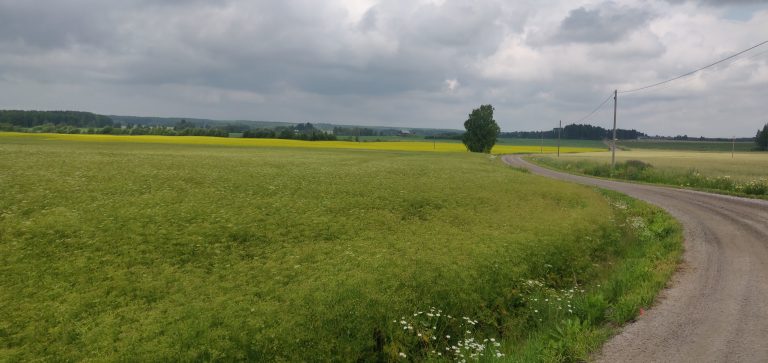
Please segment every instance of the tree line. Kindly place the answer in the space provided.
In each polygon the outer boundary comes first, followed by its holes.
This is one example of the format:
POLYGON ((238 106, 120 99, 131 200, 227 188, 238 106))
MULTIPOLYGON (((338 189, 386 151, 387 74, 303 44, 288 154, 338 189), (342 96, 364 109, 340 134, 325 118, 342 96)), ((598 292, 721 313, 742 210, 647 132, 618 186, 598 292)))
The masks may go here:
POLYGON ((336 135, 324 131, 317 128, 312 124, 308 122, 306 123, 300 123, 292 127, 288 126, 283 127, 283 126, 271 128, 258 128, 244 131, 242 136, 246 138, 267 138, 290 139, 313 141, 322 141, 337 140, 336 135))
POLYGON ((396 136, 400 135, 401 130, 393 129, 383 129, 377 130, 369 128, 361 127, 351 127, 337 126, 333 128, 333 134, 340 136, 396 136))
MULTIPOLYGON (((560 137, 564 139, 596 140, 609 139, 613 139, 612 131, 599 126, 584 124, 571 124, 563 127, 560 137)), ((500 133, 500 137, 511 138, 526 138, 531 139, 540 138, 553 139, 558 137, 558 128, 554 128, 546 131, 524 131, 504 132, 500 133)), ((648 136, 644 133, 633 129, 629 130, 625 129, 616 129, 616 135, 617 139, 624 139, 622 140, 635 139, 648 136)))
POLYGON ((89 112, 69 111, 31 111, 9 110, 0 110, 0 124, 3 124, 5 128, 16 126, 22 128, 31 128, 48 124, 57 125, 66 125, 79 128, 100 128, 113 125, 113 120, 107 116, 94 114, 89 112))
POLYGON ((282 126, 271 128, 252 128, 242 125, 223 125, 214 127, 204 124, 199 124, 183 119, 170 126, 159 125, 123 124, 116 122, 107 116, 94 114, 89 112, 67 111, 32 111, 0 110, 0 131, 7 131, 41 133, 80 134, 137 135, 188 136, 199 136, 228 137, 232 135, 253 138, 270 138, 293 139, 313 141, 322 140, 336 140, 336 136, 317 128, 310 123, 302 123, 292 126, 282 126))
POLYGON ((757 150, 764 151, 768 151, 768 123, 766 124, 765 124, 763 128, 758 130, 755 138, 756 148, 757 150))

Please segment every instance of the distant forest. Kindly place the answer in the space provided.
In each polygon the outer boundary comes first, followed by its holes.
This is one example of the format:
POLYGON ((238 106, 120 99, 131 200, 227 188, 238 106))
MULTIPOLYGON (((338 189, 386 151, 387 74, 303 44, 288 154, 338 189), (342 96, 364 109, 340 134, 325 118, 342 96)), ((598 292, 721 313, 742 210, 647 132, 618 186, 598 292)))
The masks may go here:
MULTIPOLYGON (((88 112, 68 111, 30 111, 0 110, 0 131, 9 131, 43 133, 84 134, 137 135, 192 136, 274 138, 308 140, 336 140, 335 135, 315 128, 311 123, 282 126, 277 126, 270 128, 252 128, 244 125, 218 124, 213 126, 203 122, 188 121, 182 118, 170 125, 115 122, 111 117, 88 112)), ((129 120, 142 120, 139 118, 125 118, 129 120)))
MULTIPOLYGON (((586 124, 571 124, 563 127, 561 137, 564 139, 593 140, 612 139, 612 131, 599 126, 595 126, 586 124)), ((542 136, 549 139, 558 137, 558 130, 556 128, 546 131, 528 131, 502 132, 499 137, 518 138, 541 138, 542 136)), ((627 140, 648 136, 644 133, 636 130, 616 129, 616 135, 617 139, 627 140)))
MULTIPOLYGON (((119 116, 108 116, 76 111, 34 111, 0 110, 0 131, 8 131, 48 133, 138 135, 199 136, 296 139, 305 140, 335 140, 339 137, 347 137, 351 139, 364 136, 407 136, 423 137, 427 139, 450 139, 461 140, 463 134, 460 130, 437 129, 416 129, 404 130, 394 127, 372 127, 342 126, 330 124, 290 123, 263 121, 224 121, 196 119, 119 116)), ((612 138, 612 131, 602 127, 584 124, 573 124, 563 127, 561 137, 565 139, 598 140, 612 138)), ((558 137, 558 128, 544 131, 525 131, 503 132, 498 136, 504 138, 553 139, 558 137)), ((654 139, 712 141, 731 141, 731 138, 697 138, 679 134, 678 136, 653 136, 654 139)), ((647 137, 645 133, 635 130, 617 129, 617 139, 630 140, 647 137)), ((735 141, 753 141, 757 138, 739 138, 735 141)))
MULTIPOLYGON (((612 139, 612 130, 608 130, 598 126, 577 124, 573 124, 563 127, 560 137, 564 139, 590 140, 612 139)), ((502 132, 498 135, 501 138, 538 139, 542 137, 546 139, 553 139, 558 137, 558 129, 556 128, 546 131, 524 131, 502 132)), ((617 139, 626 140, 636 139, 647 136, 646 134, 633 129, 632 130, 618 129, 616 135, 617 139)), ((455 132, 457 133, 445 133, 426 138, 431 139, 452 139, 461 140, 463 133, 455 132)))
POLYGON ((87 127, 99 128, 113 125, 113 120, 107 116, 99 115, 88 112, 66 111, 29 111, 7 110, 0 110, 0 124, 15 126, 25 128, 31 128, 48 124, 55 125, 65 125, 74 127, 89 128, 87 127))

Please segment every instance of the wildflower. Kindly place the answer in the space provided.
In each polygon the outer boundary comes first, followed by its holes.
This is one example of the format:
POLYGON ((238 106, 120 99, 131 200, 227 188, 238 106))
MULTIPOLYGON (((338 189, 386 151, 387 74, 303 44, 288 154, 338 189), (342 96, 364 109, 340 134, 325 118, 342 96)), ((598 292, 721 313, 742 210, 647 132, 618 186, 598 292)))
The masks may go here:
POLYGON ((408 356, 403 352, 400 352, 399 355, 400 357, 405 358, 408 356))

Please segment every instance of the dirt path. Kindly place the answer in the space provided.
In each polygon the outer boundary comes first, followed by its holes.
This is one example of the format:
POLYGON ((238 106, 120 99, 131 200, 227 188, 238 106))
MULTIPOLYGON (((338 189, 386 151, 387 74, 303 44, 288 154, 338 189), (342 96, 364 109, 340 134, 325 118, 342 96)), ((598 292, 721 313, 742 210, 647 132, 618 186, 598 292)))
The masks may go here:
POLYGON ((556 172, 527 163, 518 156, 507 155, 502 158, 508 164, 528 168, 534 173, 558 179, 615 190, 664 208, 684 225, 685 233, 685 247, 684 260, 680 271, 674 275, 671 287, 661 293, 658 305, 627 326, 607 343, 596 360, 602 362, 768 362, 768 201, 747 199, 665 187, 624 183, 590 178, 556 172))

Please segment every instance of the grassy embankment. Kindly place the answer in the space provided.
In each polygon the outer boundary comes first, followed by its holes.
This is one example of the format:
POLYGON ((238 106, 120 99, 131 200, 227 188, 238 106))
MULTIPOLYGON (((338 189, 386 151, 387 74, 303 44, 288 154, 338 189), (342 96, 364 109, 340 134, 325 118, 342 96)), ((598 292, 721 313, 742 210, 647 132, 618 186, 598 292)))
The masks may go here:
MULTIPOLYGON (((764 198, 768 197, 768 152, 738 152, 732 157, 731 152, 706 152, 659 150, 635 150, 625 151, 619 150, 617 154, 617 162, 614 178, 705 190, 736 195, 764 198)), ((531 157, 533 161, 554 168, 582 174, 603 177, 611 177, 610 163, 611 157, 610 153, 585 153, 577 155, 564 155, 559 159, 544 157, 531 157)))
POLYGON ((119 142, 137 138, 103 138, 95 142, 0 136, 0 312, 0 361, 68 360, 133 361, 273 360, 300 361, 455 358, 482 350, 483 358, 503 354, 502 361, 572 361, 585 358, 620 324, 634 317, 639 306, 648 306, 674 269, 680 252, 680 229, 665 213, 614 194, 602 195, 589 188, 557 182, 514 170, 481 154, 249 147, 174 144, 181 137, 167 137, 168 144, 119 142), (485 347, 465 343, 471 338, 485 347))

